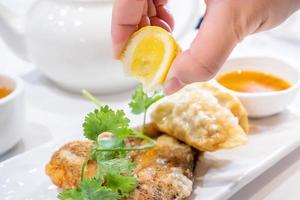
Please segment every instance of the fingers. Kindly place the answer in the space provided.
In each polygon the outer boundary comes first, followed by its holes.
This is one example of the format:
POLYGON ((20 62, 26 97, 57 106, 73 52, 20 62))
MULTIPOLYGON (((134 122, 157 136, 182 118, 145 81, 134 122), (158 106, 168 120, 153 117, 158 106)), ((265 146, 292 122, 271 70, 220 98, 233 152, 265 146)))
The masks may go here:
POLYGON ((156 26, 158 26, 165 29, 166 30, 170 32, 172 31, 172 29, 169 25, 168 23, 161 19, 157 17, 152 17, 151 19, 150 17, 151 25, 156 26))
POLYGON ((140 28, 151 25, 159 26, 170 32, 174 29, 174 20, 170 14, 164 6, 167 2, 167 0, 116 0, 114 5, 112 19, 112 33, 111 31, 112 38, 112 42, 114 53, 114 58, 119 58, 124 46, 131 34, 138 30, 140 28))
POLYGON ((147 0, 148 4, 148 10, 147 15, 150 17, 152 17, 157 15, 156 11, 156 7, 154 3, 153 4, 153 0, 147 0))
POLYGON ((150 20, 148 16, 142 16, 142 18, 138 26, 138 30, 139 29, 145 26, 149 26, 151 24, 150 20))
MULTIPOLYGON (((169 31, 173 30, 174 28, 174 20, 172 16, 165 6, 167 4, 168 0, 153 0, 153 2, 156 8, 156 17, 160 19, 160 20, 164 22, 163 24, 167 24, 169 28, 163 27, 164 28, 167 30, 169 29, 169 31)), ((161 24, 156 24, 154 23, 153 25, 159 26, 161 24)))
MULTIPOLYGON (((226 8, 225 4, 215 3, 214 5, 208 8, 205 18, 196 37, 187 51, 185 51, 178 56, 173 63, 169 77, 176 77, 180 81, 186 84, 201 81, 206 81, 212 78, 225 61, 232 50, 240 40, 240 36, 236 32, 235 26, 232 15, 231 10, 226 8)), ((171 88, 178 87, 168 83, 164 91, 168 91, 171 88)))
POLYGON ((157 13, 157 17, 158 17, 167 23, 172 30, 174 30, 174 19, 168 10, 163 6, 158 6, 156 7, 157 13))
POLYGON ((168 0, 153 0, 153 2, 154 2, 156 6, 163 6, 167 4, 168 2, 168 0))
MULTIPOLYGON (((172 29, 169 24, 167 20, 168 20, 171 22, 173 22, 169 19, 171 18, 165 11, 164 13, 165 8, 161 5, 158 7, 157 6, 153 0, 148 0, 148 15, 150 22, 151 25, 156 26, 157 26, 161 27, 170 32, 172 31, 172 29), (163 14, 161 15, 165 18, 162 18, 159 15, 159 14, 163 14), (160 8, 160 10, 157 9, 160 8), (157 12, 159 11, 160 13, 157 12)), ((156 2, 160 4, 165 2, 159 1, 161 2, 156 2)))
POLYGON ((127 40, 131 34, 137 30, 141 20, 146 2, 148 0, 116 0, 114 5, 112 17, 112 41, 114 52, 115 57, 118 58, 127 40))

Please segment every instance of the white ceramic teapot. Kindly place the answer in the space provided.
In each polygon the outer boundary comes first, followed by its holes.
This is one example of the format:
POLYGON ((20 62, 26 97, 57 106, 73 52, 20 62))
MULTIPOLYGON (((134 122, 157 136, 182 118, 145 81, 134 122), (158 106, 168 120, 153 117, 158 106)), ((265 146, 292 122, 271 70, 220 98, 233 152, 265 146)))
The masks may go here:
MULTIPOLYGON (((110 33, 111 13, 113 2, 112 0, 37 0, 25 15, 16 15, 12 13, 3 6, 0 6, 0 33, 7 44, 18 56, 32 63, 39 68, 42 73, 50 79, 65 88, 77 92, 84 88, 92 92, 97 93, 116 92, 131 87, 136 84, 134 80, 124 76, 120 62, 112 59, 112 53, 110 33)), ((184 1, 184 7, 189 6, 190 10, 184 10, 181 5, 182 10, 187 16, 185 24, 195 25, 196 17, 199 10, 199 0, 184 1)), ((177 35, 183 35, 183 32, 187 32, 187 26, 177 27, 177 35)), ((177 0, 178 4, 183 1, 177 0)))

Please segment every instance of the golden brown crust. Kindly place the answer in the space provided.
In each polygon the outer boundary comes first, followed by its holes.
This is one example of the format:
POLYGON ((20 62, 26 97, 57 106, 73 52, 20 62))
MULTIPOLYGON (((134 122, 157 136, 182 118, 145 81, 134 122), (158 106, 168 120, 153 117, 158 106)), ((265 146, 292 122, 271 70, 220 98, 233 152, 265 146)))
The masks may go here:
POLYGON ((155 148, 146 151, 138 152, 133 156, 133 160, 139 164, 135 170, 139 183, 138 187, 131 195, 130 199, 143 200, 160 200, 183 199, 189 196, 192 191, 192 185, 194 162, 195 152, 190 147, 167 135, 163 135, 157 138, 157 144, 155 148))
POLYGON ((151 122, 152 123, 146 123, 144 127, 140 126, 136 127, 135 129, 140 131, 143 130, 143 133, 148 136, 152 138, 156 138, 162 134, 162 132, 160 132, 158 127, 155 123, 151 122))
POLYGON ((178 92, 164 98, 155 104, 151 114, 152 121, 158 126, 161 131, 186 143, 201 151, 214 151, 223 148, 231 148, 243 144, 247 141, 245 130, 248 130, 247 114, 238 99, 229 94, 222 91, 209 83, 194 83, 183 88, 178 92))
MULTIPOLYGON (((137 189, 130 195, 129 199, 142 200, 162 200, 183 199, 189 196, 192 191, 194 161, 195 153, 190 147, 167 135, 162 135, 157 138, 157 144, 155 148, 139 152, 132 152, 131 157, 138 165, 134 172, 136 175, 139 183, 137 189)), ((88 155, 92 142, 88 141, 74 141, 65 145, 55 152, 46 167, 46 172, 54 184, 63 189, 76 188, 80 182, 80 174, 81 166, 84 160, 88 155)), ((85 176, 92 177, 96 175, 96 163, 92 161, 89 164, 85 172, 85 176)))
MULTIPOLYGON (((74 141, 66 144, 53 154, 51 160, 46 166, 46 173, 51 179, 54 184, 63 189, 76 188, 80 182, 80 178, 81 168, 83 162, 90 152, 92 142, 87 140, 85 141, 74 141)), ((96 173, 95 161, 89 161, 85 173, 85 177, 93 177, 96 173)))
POLYGON ((249 131, 248 117, 247 112, 245 108, 237 97, 232 95, 227 92, 224 91, 209 83, 203 83, 198 87, 206 88, 213 92, 220 104, 226 107, 231 110, 231 111, 239 120, 239 124, 247 134, 249 131))

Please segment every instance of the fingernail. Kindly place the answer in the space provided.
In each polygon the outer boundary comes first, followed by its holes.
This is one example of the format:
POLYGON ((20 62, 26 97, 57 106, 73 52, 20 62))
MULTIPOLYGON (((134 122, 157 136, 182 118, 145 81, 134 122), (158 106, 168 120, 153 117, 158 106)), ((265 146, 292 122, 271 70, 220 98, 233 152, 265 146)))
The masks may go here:
POLYGON ((168 72, 166 79, 167 82, 171 80, 172 78, 176 78, 177 79, 175 76, 174 70, 172 66, 171 66, 168 72))

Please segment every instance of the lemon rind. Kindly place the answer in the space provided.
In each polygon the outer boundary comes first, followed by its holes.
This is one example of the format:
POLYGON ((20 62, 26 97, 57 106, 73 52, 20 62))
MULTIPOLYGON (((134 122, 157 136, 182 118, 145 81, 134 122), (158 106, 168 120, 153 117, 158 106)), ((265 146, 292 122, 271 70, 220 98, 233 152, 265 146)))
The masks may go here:
POLYGON ((160 88, 166 79, 168 72, 173 61, 180 50, 180 49, 176 42, 173 38, 170 33, 163 29, 159 27, 151 26, 147 26, 134 33, 130 38, 120 58, 124 65, 124 72, 126 75, 133 76, 131 70, 133 55, 135 48, 143 38, 150 35, 154 37, 158 37, 165 45, 165 54, 163 59, 158 70, 155 75, 150 82, 146 82, 145 80, 139 79, 142 83, 146 91, 147 90, 152 90, 158 88, 160 88))

